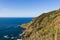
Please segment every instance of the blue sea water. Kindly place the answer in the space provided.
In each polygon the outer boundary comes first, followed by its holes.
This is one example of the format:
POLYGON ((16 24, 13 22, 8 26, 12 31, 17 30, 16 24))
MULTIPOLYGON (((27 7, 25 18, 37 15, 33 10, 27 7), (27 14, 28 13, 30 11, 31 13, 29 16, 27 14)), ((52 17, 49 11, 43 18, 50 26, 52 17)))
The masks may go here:
MULTIPOLYGON (((19 38, 19 34, 21 34, 24 30, 24 29, 20 27, 19 29, 18 25, 24 24, 22 23, 27 23, 33 19, 31 18, 0 18, 0 40, 12 40, 11 37, 19 38), (10 38, 5 38, 7 36, 10 38)), ((15 39, 14 38, 14 40, 15 40, 15 39)))

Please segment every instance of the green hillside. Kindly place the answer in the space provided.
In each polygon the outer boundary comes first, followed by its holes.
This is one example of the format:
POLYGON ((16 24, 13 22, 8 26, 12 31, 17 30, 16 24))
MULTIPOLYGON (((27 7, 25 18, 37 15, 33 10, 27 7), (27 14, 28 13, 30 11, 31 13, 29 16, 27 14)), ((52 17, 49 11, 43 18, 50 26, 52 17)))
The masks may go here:
POLYGON ((60 40, 60 9, 56 10, 46 13, 43 13, 43 14, 35 18, 30 22, 25 24, 23 24, 20 26, 27 29, 23 32, 22 39, 25 40, 60 40))

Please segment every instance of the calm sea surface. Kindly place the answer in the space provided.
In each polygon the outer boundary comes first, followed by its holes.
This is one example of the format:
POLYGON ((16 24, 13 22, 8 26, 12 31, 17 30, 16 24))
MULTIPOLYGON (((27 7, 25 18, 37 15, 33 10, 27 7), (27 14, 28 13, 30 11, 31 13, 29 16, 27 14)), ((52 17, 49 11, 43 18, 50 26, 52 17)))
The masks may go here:
POLYGON ((15 39, 19 38, 19 34, 21 34, 22 33, 24 29, 20 27, 19 29, 18 25, 22 25, 21 24, 30 22, 32 19, 33 18, 0 18, 0 40, 16 40, 12 38, 17 38, 15 39))

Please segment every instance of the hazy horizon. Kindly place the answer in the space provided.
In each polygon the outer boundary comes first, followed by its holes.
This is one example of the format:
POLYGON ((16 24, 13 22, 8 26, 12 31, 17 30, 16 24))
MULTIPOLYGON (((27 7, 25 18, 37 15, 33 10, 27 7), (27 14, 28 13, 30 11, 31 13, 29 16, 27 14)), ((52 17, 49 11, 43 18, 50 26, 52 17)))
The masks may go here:
POLYGON ((60 0, 0 0, 0 17, 36 17, 45 12, 47 12, 58 9, 60 8, 60 0))

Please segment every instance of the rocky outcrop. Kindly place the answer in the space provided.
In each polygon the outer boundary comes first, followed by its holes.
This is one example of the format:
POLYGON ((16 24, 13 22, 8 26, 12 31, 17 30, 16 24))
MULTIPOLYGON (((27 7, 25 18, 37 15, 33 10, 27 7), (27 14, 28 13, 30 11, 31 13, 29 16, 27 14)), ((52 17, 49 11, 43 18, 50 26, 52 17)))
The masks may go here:
POLYGON ((43 14, 35 18, 30 22, 26 24, 22 24, 22 27, 27 29, 23 32, 22 39, 25 40, 60 40, 59 37, 60 39, 60 9, 56 10, 46 13, 43 13, 43 14))

